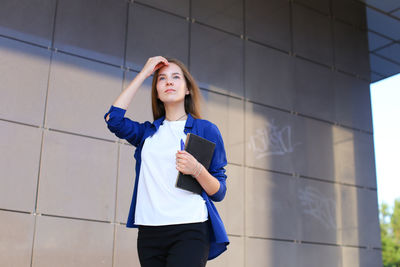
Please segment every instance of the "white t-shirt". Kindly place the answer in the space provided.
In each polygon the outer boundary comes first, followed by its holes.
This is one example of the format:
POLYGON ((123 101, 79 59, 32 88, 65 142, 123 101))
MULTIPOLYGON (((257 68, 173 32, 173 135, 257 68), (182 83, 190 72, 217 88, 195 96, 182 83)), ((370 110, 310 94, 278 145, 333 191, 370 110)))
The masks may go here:
POLYGON ((208 211, 204 200, 200 195, 184 190, 180 189, 175 186, 178 173, 176 166, 176 154, 180 147, 180 142, 181 138, 185 143, 186 135, 184 132, 184 128, 186 121, 170 121, 164 120, 157 131, 153 136, 146 138, 142 150, 142 157, 139 179, 135 216, 135 224, 140 225, 164 225, 201 222, 207 221, 208 215, 208 211))

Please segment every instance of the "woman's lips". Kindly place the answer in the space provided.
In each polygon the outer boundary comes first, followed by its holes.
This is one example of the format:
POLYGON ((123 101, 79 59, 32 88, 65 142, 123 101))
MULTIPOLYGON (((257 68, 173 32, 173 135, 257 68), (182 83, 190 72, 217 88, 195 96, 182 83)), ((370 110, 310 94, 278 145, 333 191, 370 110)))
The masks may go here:
POLYGON ((168 89, 164 91, 167 93, 168 92, 172 92, 176 91, 172 89, 168 89))

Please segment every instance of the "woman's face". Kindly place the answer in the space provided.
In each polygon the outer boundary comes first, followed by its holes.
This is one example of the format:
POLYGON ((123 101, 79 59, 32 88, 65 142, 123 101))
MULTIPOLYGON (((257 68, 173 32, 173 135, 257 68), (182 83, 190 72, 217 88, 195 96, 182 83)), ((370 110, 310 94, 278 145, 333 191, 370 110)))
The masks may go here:
POLYGON ((187 88, 186 81, 182 72, 179 66, 174 63, 171 63, 167 66, 165 66, 160 69, 157 78, 157 83, 156 87, 157 89, 158 97, 164 104, 171 103, 183 102, 186 94, 189 94, 189 90, 187 88))

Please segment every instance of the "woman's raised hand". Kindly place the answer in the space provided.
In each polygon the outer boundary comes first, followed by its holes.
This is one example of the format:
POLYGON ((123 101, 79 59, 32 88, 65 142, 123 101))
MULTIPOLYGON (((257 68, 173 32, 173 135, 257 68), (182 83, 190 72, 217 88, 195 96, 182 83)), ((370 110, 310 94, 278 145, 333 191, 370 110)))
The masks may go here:
MULTIPOLYGON (((116 99, 113 104, 113 106, 121 108, 126 110, 128 107, 139 88, 145 80, 148 77, 155 71, 164 66, 170 65, 166 58, 159 56, 155 56, 157 57, 152 57, 148 59, 145 65, 141 71, 131 82, 116 99)), ((106 120, 108 121, 108 116, 106 120)))
POLYGON ((147 79, 147 77, 148 77, 154 72, 164 66, 170 65, 169 64, 169 63, 166 58, 165 58, 161 56, 156 56, 148 59, 146 63, 141 72, 145 74, 147 79))

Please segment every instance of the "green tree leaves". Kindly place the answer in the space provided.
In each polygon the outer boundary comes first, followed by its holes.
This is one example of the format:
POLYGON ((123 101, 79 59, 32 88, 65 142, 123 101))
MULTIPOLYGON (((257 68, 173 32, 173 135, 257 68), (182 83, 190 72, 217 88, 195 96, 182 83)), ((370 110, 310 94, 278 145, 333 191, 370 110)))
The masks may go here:
POLYGON ((382 254, 384 267, 400 267, 400 199, 396 199, 394 205, 393 209, 394 210, 390 211, 389 207, 386 203, 382 203, 380 209, 380 224, 381 232, 382 250, 382 254))

